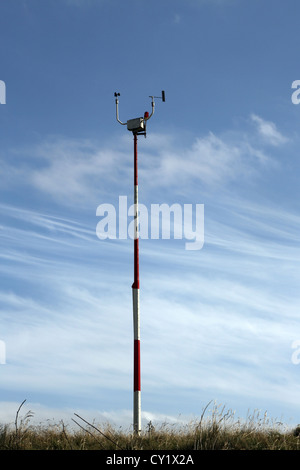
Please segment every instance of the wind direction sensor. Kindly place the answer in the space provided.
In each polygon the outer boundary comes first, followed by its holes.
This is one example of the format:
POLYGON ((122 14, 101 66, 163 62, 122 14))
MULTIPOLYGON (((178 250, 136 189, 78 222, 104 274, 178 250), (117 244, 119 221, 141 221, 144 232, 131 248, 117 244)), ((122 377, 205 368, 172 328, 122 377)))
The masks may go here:
POLYGON ((153 116, 155 107, 155 103, 154 98, 161 99, 165 103, 165 92, 166 91, 162 90, 162 94, 160 97, 154 96, 148 96, 153 99, 151 103, 152 111, 150 115, 146 110, 143 117, 140 117, 128 120, 127 122, 122 122, 119 118, 119 99, 120 93, 115 92, 114 95, 116 98, 115 102, 116 104, 116 118, 119 123, 123 125, 127 125, 127 129, 137 135, 144 135, 146 138, 146 124, 149 119, 153 116))
POLYGON ((152 108, 151 115, 146 111, 142 117, 131 119, 126 122, 122 122, 119 118, 119 99, 120 93, 114 92, 116 107, 116 118, 119 123, 123 125, 127 125, 127 129, 133 133, 134 139, 134 281, 132 285, 133 313, 134 347, 134 378, 133 385, 134 389, 133 412, 133 424, 134 432, 139 435, 141 431, 141 381, 140 340, 140 308, 139 293, 140 289, 139 274, 139 222, 138 199, 138 173, 137 150, 137 135, 144 135, 146 138, 146 123, 154 114, 155 103, 154 98, 160 99, 165 103, 165 92, 163 89, 161 97, 151 96, 152 100, 151 104, 152 108))

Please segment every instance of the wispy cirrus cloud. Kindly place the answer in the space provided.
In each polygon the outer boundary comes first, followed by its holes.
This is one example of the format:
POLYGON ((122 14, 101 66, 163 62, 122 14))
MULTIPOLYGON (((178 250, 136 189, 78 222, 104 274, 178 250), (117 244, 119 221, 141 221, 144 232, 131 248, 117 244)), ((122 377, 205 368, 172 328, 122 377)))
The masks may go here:
MULTIPOLYGON (((219 214, 208 213, 206 230, 207 244, 201 255, 191 257, 183 250, 178 251, 172 244, 144 244, 141 252, 143 257, 143 382, 149 393, 155 393, 159 388, 163 395, 169 386, 183 391, 186 387, 205 398, 231 392, 255 398, 256 390, 262 388, 264 397, 275 397, 286 393, 286 383, 293 380, 285 369, 290 343, 293 338, 299 309, 298 294, 289 295, 282 291, 283 277, 289 276, 289 289, 298 293, 299 278, 297 266, 300 253, 290 244, 297 240, 300 223, 298 215, 240 201, 227 199, 218 204, 219 214), (178 344, 182 344, 182 334, 188 342, 188 348, 183 345, 178 360, 178 344), (172 373, 175 356, 177 359, 177 374, 172 373), (274 285, 281 288, 274 292, 274 285)), ((130 268, 127 256, 128 244, 100 242, 87 228, 68 217, 51 215, 2 204, 0 208, 2 217, 3 253, 12 257, 2 259, 1 272, 14 281, 12 289, 0 291, 2 318, 1 338, 7 342, 8 363, 2 372, 7 389, 37 391, 63 397, 83 395, 95 408, 100 390, 110 387, 125 394, 131 389, 131 297, 130 268), (116 279, 118 283, 118 296, 114 296, 116 279), (28 296, 26 288, 29 284, 33 287, 28 296), (111 262, 116 252, 120 255, 111 262)), ((229 140, 208 136, 206 141, 202 140, 196 149, 219 147, 219 157, 230 150, 229 140)), ((236 158, 244 158, 238 146, 235 154, 226 162, 229 169, 236 158)), ((77 150, 69 143, 56 158, 70 156, 66 149, 77 150)), ((289 392, 289 401, 297 403, 297 392, 289 392)), ((90 155, 98 154, 97 145, 88 147, 90 155)), ((51 146, 42 154, 47 165, 51 146)), ((230 176, 221 172, 220 181, 227 181, 230 176)), ((165 155, 172 144, 169 140, 164 147, 165 155)), ((102 408, 109 409, 109 399, 105 400, 102 408)), ((109 176, 111 171, 109 166, 102 169, 109 176)), ((80 162, 86 151, 82 153, 76 154, 80 162)), ((129 412, 124 421, 130 422, 131 416, 129 412)), ((107 419, 114 419, 108 412, 107 419)))
POLYGON ((256 115, 252 113, 251 118, 252 120, 257 126, 258 131, 260 135, 264 140, 267 143, 274 146, 278 146, 288 142, 288 138, 286 137, 279 131, 274 123, 270 121, 267 121, 256 115))
MULTIPOLYGON (((45 140, 28 151, 27 166, 23 165, 16 171, 8 160, 3 162, 2 173, 6 174, 11 184, 25 181, 37 190, 65 204, 85 204, 105 195, 115 192, 126 194, 132 183, 132 140, 124 138, 120 140, 120 145, 107 146, 95 141, 84 139, 57 138, 45 140)), ((259 173, 263 165, 270 164, 272 160, 257 143, 249 131, 231 136, 225 134, 218 136, 212 132, 200 137, 196 137, 190 146, 179 145, 175 137, 162 135, 153 135, 151 150, 147 147, 143 148, 143 154, 140 160, 139 168, 145 190, 152 191, 154 187, 169 189, 175 186, 180 191, 185 191, 189 184, 196 182, 207 188, 214 188, 259 173)), ((257 124, 260 135, 272 145, 284 144, 288 141, 277 129, 275 125, 255 115, 250 118, 257 124)))
POLYGON ((245 141, 244 142, 242 135, 240 140, 231 141, 225 137, 219 137, 211 132, 208 135, 195 139, 191 146, 178 150, 175 145, 172 149, 165 149, 158 155, 149 160, 151 167, 147 167, 141 170, 148 174, 152 167, 152 176, 151 181, 156 185, 176 185, 181 184, 183 188, 185 185, 197 181, 206 187, 216 188, 221 185, 226 185, 230 182, 245 175, 256 171, 259 165, 262 160, 263 152, 260 153, 245 141))
POLYGON ((120 173, 126 173, 126 164, 130 156, 118 149, 102 148, 94 142, 87 140, 58 139, 44 142, 33 150, 33 154, 38 158, 40 163, 39 168, 33 168, 29 170, 29 177, 32 184, 41 191, 49 194, 59 200, 67 203, 71 200, 76 203, 95 197, 96 193, 101 194, 108 189, 108 184, 118 180, 120 173))

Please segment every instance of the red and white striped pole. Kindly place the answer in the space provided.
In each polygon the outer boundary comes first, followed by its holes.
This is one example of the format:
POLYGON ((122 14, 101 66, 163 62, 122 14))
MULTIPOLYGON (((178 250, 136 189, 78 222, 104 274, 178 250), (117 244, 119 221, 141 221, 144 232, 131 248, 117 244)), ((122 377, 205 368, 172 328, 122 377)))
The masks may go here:
MULTIPOLYGON (((116 118, 119 123, 123 125, 127 125, 127 129, 133 132, 134 138, 134 281, 132 285, 133 305, 134 342, 134 389, 133 418, 134 432, 139 435, 141 431, 141 380, 140 341, 140 315, 139 292, 139 222, 138 199, 138 171, 137 148, 137 135, 144 135, 146 138, 146 122, 151 118, 154 113, 154 109, 155 105, 154 100, 154 96, 151 96, 152 100, 152 110, 151 114, 145 111, 144 118, 131 119, 125 123, 119 120, 118 106, 119 102, 118 97, 120 93, 115 92, 114 96, 116 97, 116 118)), ((162 89, 162 96, 160 98, 165 102, 165 93, 162 89)))
POLYGON ((134 336, 134 392, 133 415, 134 432, 139 435, 141 431, 141 375, 140 370, 141 366, 140 359, 140 315, 139 292, 139 224, 138 201, 138 172, 137 149, 137 134, 134 132, 134 281, 132 285, 133 303, 133 314, 134 336))

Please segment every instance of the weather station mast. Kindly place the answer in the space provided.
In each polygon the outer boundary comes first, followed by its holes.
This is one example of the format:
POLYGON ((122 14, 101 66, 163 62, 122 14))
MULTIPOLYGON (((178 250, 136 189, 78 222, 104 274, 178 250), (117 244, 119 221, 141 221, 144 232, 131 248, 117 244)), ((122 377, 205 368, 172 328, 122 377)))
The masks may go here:
POLYGON ((139 263, 139 220, 138 197, 138 168, 137 135, 143 135, 146 139, 146 129, 147 121, 154 115, 155 103, 154 98, 160 99, 165 103, 165 92, 163 89, 161 97, 151 96, 152 100, 151 104, 152 108, 151 115, 146 111, 142 117, 131 119, 124 123, 119 118, 119 99, 120 93, 114 92, 116 107, 116 120, 122 125, 127 125, 127 129, 133 133, 134 147, 134 280, 132 286, 133 316, 134 350, 134 354, 133 373, 134 377, 133 384, 133 425, 134 433, 139 435, 141 431, 141 365, 140 342, 140 294, 139 263))

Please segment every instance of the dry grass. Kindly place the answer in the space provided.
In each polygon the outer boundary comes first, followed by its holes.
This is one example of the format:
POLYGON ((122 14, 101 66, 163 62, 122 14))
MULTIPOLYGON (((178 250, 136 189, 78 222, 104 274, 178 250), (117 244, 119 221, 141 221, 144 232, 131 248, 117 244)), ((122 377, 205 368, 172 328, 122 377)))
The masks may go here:
POLYGON ((30 420, 33 415, 31 411, 27 412, 24 417, 20 418, 20 411, 24 401, 17 411, 14 426, 0 425, 0 450, 133 450, 180 450, 184 451, 199 450, 299 450, 300 438, 297 432, 285 429, 283 423, 271 422, 265 413, 262 417, 257 411, 248 417, 245 423, 235 419, 234 413, 215 405, 207 418, 208 406, 204 409, 199 420, 181 426, 164 423, 155 428, 150 421, 140 436, 134 435, 129 431, 117 430, 108 425, 102 426, 89 423, 83 418, 74 414, 77 430, 71 430, 62 422, 57 424, 44 426, 42 425, 34 426, 30 424, 30 420))

